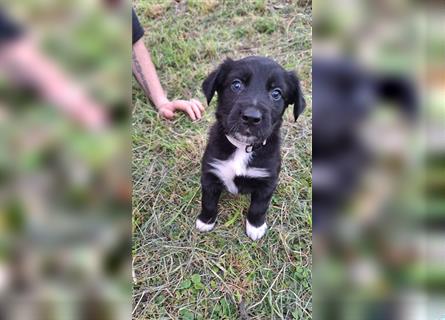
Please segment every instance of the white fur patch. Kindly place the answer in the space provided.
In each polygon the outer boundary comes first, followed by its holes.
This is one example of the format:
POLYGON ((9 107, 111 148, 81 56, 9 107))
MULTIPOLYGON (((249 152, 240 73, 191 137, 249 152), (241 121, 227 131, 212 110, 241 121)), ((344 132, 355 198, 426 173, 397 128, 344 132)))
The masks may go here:
POLYGON ((214 228, 215 224, 215 222, 211 224, 207 224, 203 222, 199 219, 197 219, 196 222, 196 227, 199 231, 203 232, 207 232, 212 230, 214 228))
POLYGON ((251 144, 255 142, 256 140, 256 138, 252 136, 248 136, 242 135, 239 133, 235 133, 234 136, 235 139, 245 144, 251 144))
POLYGON ((243 148, 237 148, 233 154, 226 160, 222 160, 216 159, 209 164, 214 168, 209 171, 214 173, 224 184, 229 192, 233 194, 238 194, 238 189, 233 181, 236 176, 242 176, 250 178, 261 178, 268 177, 269 175, 268 171, 263 168, 248 167, 248 164, 252 157, 252 153, 247 153, 243 148))
POLYGON ((265 234, 267 227, 266 223, 258 227, 256 227, 250 224, 246 218, 246 232, 249 237, 250 238, 255 241, 256 240, 260 239, 265 234))

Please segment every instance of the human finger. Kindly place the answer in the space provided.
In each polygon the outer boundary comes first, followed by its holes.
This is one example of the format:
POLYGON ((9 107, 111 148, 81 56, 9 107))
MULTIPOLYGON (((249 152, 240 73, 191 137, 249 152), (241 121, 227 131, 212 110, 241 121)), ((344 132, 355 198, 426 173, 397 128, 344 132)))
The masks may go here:
POLYGON ((191 103, 189 101, 181 100, 177 100, 175 101, 174 102, 174 108, 177 109, 178 109, 188 114, 189 116, 193 121, 197 119, 193 108, 191 103))
POLYGON ((200 110, 198 106, 197 107, 196 103, 190 102, 190 104, 195 114, 197 119, 201 119, 202 115, 200 110))
POLYGON ((199 100, 195 99, 191 99, 191 101, 193 101, 198 107, 201 111, 202 112, 206 111, 205 110, 204 106, 202 104, 199 100))

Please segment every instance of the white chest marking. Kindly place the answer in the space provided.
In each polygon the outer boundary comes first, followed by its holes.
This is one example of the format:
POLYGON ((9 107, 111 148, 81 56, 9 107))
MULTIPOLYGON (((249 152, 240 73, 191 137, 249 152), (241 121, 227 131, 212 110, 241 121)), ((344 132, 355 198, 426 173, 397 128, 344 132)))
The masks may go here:
POLYGON ((268 171, 263 168, 248 167, 249 162, 252 156, 252 153, 247 153, 243 148, 237 148, 235 152, 226 160, 222 160, 216 159, 209 164, 214 168, 209 171, 214 173, 224 184, 230 193, 237 194, 238 190, 234 182, 234 178, 237 176, 241 176, 251 178, 261 178, 268 177, 269 175, 268 171))

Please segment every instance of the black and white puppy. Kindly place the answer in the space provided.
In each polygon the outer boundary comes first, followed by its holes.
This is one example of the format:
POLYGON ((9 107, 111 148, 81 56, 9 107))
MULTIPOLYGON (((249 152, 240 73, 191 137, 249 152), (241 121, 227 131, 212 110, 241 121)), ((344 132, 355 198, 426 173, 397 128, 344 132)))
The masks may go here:
POLYGON ((266 232, 266 213, 273 193, 276 187, 281 164, 280 151, 280 129, 284 112, 288 105, 293 104, 295 121, 306 106, 296 74, 286 70, 269 58, 252 56, 237 61, 226 59, 216 70, 211 73, 203 83, 203 90, 209 104, 216 90, 218 94, 216 122, 210 129, 209 140, 202 161, 202 174, 201 178, 202 194, 202 210, 196 221, 196 227, 201 231, 211 231, 215 225, 217 214, 217 206, 221 193, 225 189, 234 194, 251 194, 251 202, 246 221, 246 233, 253 240, 260 239, 266 232))

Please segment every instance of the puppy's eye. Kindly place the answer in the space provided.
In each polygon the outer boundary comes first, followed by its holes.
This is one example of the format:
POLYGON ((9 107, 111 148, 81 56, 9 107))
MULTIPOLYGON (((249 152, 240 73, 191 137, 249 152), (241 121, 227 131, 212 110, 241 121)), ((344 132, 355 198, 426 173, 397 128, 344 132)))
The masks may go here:
POLYGON ((244 87, 243 83, 238 79, 236 79, 232 82, 231 87, 232 91, 236 92, 236 93, 241 91, 244 87))
POLYGON ((282 94, 280 89, 275 89, 273 90, 272 90, 270 94, 273 100, 276 101, 280 100, 282 98, 282 94))

